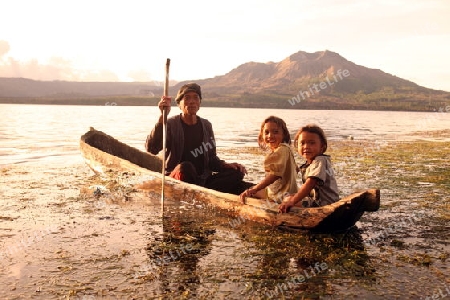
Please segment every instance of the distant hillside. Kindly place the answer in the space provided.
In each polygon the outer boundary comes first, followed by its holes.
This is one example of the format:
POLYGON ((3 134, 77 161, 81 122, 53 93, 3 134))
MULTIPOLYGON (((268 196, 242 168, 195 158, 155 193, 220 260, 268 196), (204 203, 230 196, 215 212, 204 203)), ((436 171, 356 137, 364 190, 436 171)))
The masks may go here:
MULTIPOLYGON (((197 81, 203 88, 208 99, 216 99, 218 105, 251 106, 270 106, 282 108, 355 109, 365 109, 422 110, 431 110, 450 101, 450 93, 426 88, 404 79, 389 74, 377 69, 372 69, 361 66, 347 60, 338 54, 330 51, 325 51, 310 53, 300 51, 277 63, 273 62, 264 63, 250 62, 241 65, 222 76, 197 81)), ((180 82, 177 87, 187 82, 180 82)))
POLYGON ((318 88, 322 94, 330 94, 334 92, 355 93, 361 91, 368 93, 387 87, 399 88, 403 87, 414 88, 420 88, 417 84, 394 76, 375 69, 371 69, 352 63, 336 53, 329 51, 310 53, 300 51, 279 62, 260 63, 250 62, 239 66, 225 75, 201 81, 205 88, 215 90, 233 88, 235 92, 247 92, 251 93, 272 92, 280 94, 289 94, 296 93, 300 90, 308 91, 310 86, 324 81, 328 86, 323 89, 318 88), (346 76, 337 74, 341 70, 340 74, 346 69, 346 76))
MULTIPOLYGON (((331 51, 323 51, 312 53, 300 51, 279 62, 270 62, 266 63, 250 62, 241 65, 224 75, 208 79, 193 80, 202 86, 204 97, 203 106, 294 108, 299 109, 360 109, 383 110, 409 110, 432 111, 445 106, 450 102, 450 93, 426 88, 377 69, 371 69, 356 64, 331 51)), ((0 103, 97 104, 113 101, 120 105, 143 105, 156 104, 162 92, 162 84, 118 82, 87 82, 37 81, 20 78, 0 78, 0 103)), ((171 95, 175 95, 178 88, 186 82, 178 83, 170 88, 171 95)))
POLYGON ((56 81, 39 81, 21 78, 0 78, 0 97, 19 97, 19 98, 34 97, 70 98, 86 96, 90 97, 107 96, 132 95, 151 95, 155 93, 162 94, 162 84, 134 82, 78 82, 56 81))

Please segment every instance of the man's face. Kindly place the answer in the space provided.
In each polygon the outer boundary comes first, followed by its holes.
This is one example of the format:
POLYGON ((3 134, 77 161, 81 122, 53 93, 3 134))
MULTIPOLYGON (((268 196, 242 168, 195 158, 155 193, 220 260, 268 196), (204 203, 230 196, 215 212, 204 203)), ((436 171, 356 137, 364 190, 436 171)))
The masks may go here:
POLYGON ((196 92, 190 91, 191 92, 187 92, 181 100, 178 105, 182 111, 184 115, 196 115, 200 107, 200 98, 198 94, 196 92))

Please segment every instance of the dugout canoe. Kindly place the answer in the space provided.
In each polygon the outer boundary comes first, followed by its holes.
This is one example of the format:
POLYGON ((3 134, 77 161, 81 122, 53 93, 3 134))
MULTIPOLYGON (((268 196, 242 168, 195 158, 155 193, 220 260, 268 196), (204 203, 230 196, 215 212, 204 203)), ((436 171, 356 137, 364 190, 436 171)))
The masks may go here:
MULTIPOLYGON (((194 199, 220 209, 236 217, 236 220, 251 220, 269 225, 326 232, 335 231, 342 231, 354 226, 364 213, 378 211, 380 204, 380 191, 376 189, 370 189, 347 196, 330 205, 316 208, 294 208, 288 213, 282 214, 278 213, 278 204, 254 198, 247 198, 247 204, 241 204, 239 196, 220 192, 195 185, 175 180, 166 176, 164 193, 167 198, 179 200, 194 199)), ((119 141, 108 135, 91 127, 89 131, 82 135, 80 141, 80 149, 87 165, 96 173, 132 171, 151 179, 143 182, 136 187, 141 190, 151 190, 157 193, 161 193, 162 175, 161 177, 162 162, 159 157, 137 149, 119 141)), ((235 222, 235 225, 241 222, 235 222)))

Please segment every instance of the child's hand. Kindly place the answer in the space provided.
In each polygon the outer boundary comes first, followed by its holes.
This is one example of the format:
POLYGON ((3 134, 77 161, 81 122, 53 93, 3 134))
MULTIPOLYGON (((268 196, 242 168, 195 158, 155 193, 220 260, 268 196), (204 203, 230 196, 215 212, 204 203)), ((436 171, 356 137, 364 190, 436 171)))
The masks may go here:
POLYGON ((250 197, 254 195, 254 191, 252 189, 248 189, 246 190, 240 194, 240 199, 243 204, 245 204, 245 201, 246 197, 250 197))
POLYGON ((295 202, 293 200, 293 194, 292 196, 288 196, 284 198, 282 203, 279 206, 279 212, 284 213, 285 213, 289 212, 290 208, 295 205, 295 202))

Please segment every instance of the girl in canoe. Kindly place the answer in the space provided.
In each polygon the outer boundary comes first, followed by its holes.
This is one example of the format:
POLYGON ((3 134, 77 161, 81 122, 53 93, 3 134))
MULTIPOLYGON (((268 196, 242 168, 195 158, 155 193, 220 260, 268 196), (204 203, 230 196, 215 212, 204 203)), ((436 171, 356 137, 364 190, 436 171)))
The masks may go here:
POLYGON ((311 207, 315 207, 327 205, 335 202, 339 200, 338 189, 331 163, 330 156, 324 154, 327 148, 327 140, 323 130, 319 127, 313 124, 302 127, 297 133, 294 139, 294 145, 297 149, 299 154, 305 158, 307 162, 300 167, 303 183, 296 194, 285 197, 282 204, 279 207, 280 212, 284 213, 289 211, 292 206, 311 207))
POLYGON ((239 197, 244 204, 246 197, 253 197, 263 199, 277 200, 280 201, 288 194, 296 193, 298 189, 296 181, 297 173, 297 166, 290 145, 291 138, 285 122, 279 118, 274 116, 270 116, 262 122, 260 132, 258 138, 258 143, 260 148, 271 151, 265 158, 264 167, 266 174, 265 178, 257 184, 241 193, 239 197))

